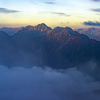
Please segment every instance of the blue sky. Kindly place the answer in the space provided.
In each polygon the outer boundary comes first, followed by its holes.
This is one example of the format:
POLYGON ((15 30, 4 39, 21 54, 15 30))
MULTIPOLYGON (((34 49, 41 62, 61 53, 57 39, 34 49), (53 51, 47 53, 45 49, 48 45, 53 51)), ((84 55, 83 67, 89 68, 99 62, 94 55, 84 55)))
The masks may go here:
POLYGON ((68 26, 72 28, 92 27, 100 27, 100 0, 0 0, 0 27, 17 27, 31 25, 36 25, 40 23, 45 23, 49 26, 53 28, 53 27, 57 26, 61 26, 63 27, 68 26))

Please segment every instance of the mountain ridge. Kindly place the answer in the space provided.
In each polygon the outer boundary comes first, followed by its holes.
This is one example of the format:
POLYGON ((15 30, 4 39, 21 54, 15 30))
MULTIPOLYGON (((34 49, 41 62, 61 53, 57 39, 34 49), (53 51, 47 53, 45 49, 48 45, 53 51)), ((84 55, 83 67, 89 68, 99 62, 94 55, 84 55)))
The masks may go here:
POLYGON ((23 30, 32 31, 46 31, 53 30, 45 24, 44 23, 40 23, 42 24, 39 24, 35 26, 33 26, 29 25, 23 28, 22 30, 25 29, 23 30))
POLYGON ((94 39, 98 41, 100 41, 100 28, 96 28, 92 27, 93 28, 81 28, 73 30, 76 31, 82 34, 84 34, 88 36, 89 38, 94 39))
POLYGON ((50 67, 54 69, 64 69, 76 67, 81 70, 82 68, 83 70, 83 71, 99 80, 100 80, 100 41, 98 41, 91 39, 87 36, 83 34, 81 34, 75 31, 68 27, 66 28, 67 27, 61 28, 63 27, 57 27, 51 30, 47 28, 49 26, 46 26, 45 30, 41 31, 42 28, 45 29, 42 27, 37 27, 39 28, 35 29, 33 27, 29 26, 27 27, 32 29, 25 29, 25 27, 12 36, 7 35, 5 32, 1 32, 0 30, 0 64, 5 66, 12 67, 23 67, 30 68, 34 66, 40 66, 43 68, 46 66, 50 67), (86 63, 91 62, 91 61, 96 63, 96 66, 94 67, 87 67, 89 66, 82 67, 81 65, 86 63))
POLYGON ((22 29, 12 36, 7 36, 8 38, 6 41, 5 38, 2 38, 2 41, 5 41, 5 45, 0 44, 1 47, 0 48, 2 48, 1 57, 0 59, 2 59, 3 57, 3 62, 0 60, 0 63, 2 63, 6 64, 10 66, 23 66, 23 63, 26 67, 31 66, 29 67, 37 65, 38 66, 49 66, 53 68, 61 68, 62 65, 64 67, 62 68, 67 68, 69 66, 74 66, 78 64, 79 63, 85 62, 92 59, 99 62, 100 60, 99 55, 100 57, 100 52, 99 54, 100 48, 100 43, 99 41, 88 39, 90 38, 85 35, 81 34, 73 30, 69 27, 57 27, 53 29, 49 28, 47 27, 49 26, 42 24, 38 24, 40 25, 35 26, 27 26, 22 29), (5 51, 7 56, 6 58, 5 56, 5 51), (35 27, 38 29, 35 29, 33 28, 35 27), (43 28, 43 31, 40 30, 43 28), (40 26, 43 25, 43 27, 40 26), (37 26, 39 27, 37 28, 37 26), (13 63, 11 62, 13 61, 13 63), (9 44, 6 44, 7 43, 9 44), (4 54, 4 57, 3 56, 4 54), (13 57, 13 60, 12 59, 13 57), (24 64, 25 63, 27 64, 24 64))
POLYGON ((7 27, 2 27, 1 29, 0 27, 0 31, 4 31, 5 32, 10 36, 14 35, 15 34, 21 29, 24 27, 13 28, 9 27, 11 28, 7 27))

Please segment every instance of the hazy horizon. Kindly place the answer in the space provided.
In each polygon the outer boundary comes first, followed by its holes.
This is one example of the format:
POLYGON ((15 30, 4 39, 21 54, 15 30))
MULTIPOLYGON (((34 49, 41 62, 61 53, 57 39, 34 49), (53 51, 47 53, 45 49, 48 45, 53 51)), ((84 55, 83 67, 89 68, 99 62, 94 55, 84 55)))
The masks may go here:
POLYGON ((100 13, 100 9, 99 4, 100 6, 100 0, 72 0, 68 1, 64 0, 40 0, 22 0, 18 1, 14 0, 1 0, 0 3, 0 17, 1 21, 0 24, 0 28, 3 27, 17 27, 30 25, 34 26, 40 23, 44 23, 49 26, 53 28, 57 26, 65 27, 67 26, 73 28, 73 29, 78 28, 98 27, 100 26, 100 19, 99 17, 100 13))
MULTIPOLYGON (((68 26, 56 26, 52 27, 47 25, 47 24, 44 23, 44 24, 53 29, 57 27, 64 27, 62 28, 69 27, 73 29, 73 30, 76 29, 82 29, 95 28, 99 29, 100 27, 91 26, 87 27, 73 27, 75 28, 68 26)), ((33 27, 38 25, 43 23, 39 23, 35 25, 26 24, 28 25, 22 26, 4 26, 0 27, 0 29, 5 28, 17 28, 15 29, 20 28, 24 27, 22 28, 29 26, 33 26, 33 27)))

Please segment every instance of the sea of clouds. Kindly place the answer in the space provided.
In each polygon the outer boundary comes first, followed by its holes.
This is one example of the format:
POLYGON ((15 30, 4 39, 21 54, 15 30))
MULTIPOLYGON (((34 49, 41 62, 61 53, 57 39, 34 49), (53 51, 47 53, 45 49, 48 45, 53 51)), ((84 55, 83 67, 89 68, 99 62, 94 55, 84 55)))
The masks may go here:
POLYGON ((95 80, 91 77, 81 72, 75 67, 76 68, 71 68, 64 70, 62 69, 56 70, 46 67, 45 68, 37 67, 35 66, 29 69, 28 68, 18 67, 9 68, 1 65, 0 68, 0 100, 100 100, 100 85, 99 81, 93 81, 95 80))

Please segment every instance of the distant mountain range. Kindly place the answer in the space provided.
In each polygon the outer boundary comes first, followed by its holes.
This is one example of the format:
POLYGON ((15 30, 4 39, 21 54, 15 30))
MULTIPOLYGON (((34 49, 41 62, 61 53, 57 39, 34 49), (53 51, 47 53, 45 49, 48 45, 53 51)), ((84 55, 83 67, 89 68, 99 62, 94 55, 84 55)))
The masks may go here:
MULTIPOLYGON (((100 28, 80 28, 78 29, 74 29, 74 31, 76 31, 81 34, 87 35, 90 39, 94 39, 98 41, 100 41, 100 28)), ((15 34, 23 28, 25 27, 12 28, 4 27, 2 28, 0 28, 0 31, 4 31, 5 32, 10 36, 14 35, 15 34)), ((27 26, 24 28, 28 27, 27 28, 29 27, 29 31, 30 29, 32 32, 32 28, 34 30, 39 29, 37 30, 43 31, 47 31, 47 28, 46 27, 42 28, 41 24, 40 26, 27 26), (41 29, 42 30, 40 30, 40 29, 41 29)), ((48 28, 49 30, 53 30, 49 27, 48 28)), ((44 25, 45 27, 45 24, 44 25)))
POLYGON ((17 33, 12 36, 10 36, 6 33, 2 31, 0 31, 0 64, 3 65, 11 67, 14 66, 22 66, 26 67, 39 66, 48 66, 57 69, 64 69, 78 65, 89 61, 92 60, 100 64, 100 42, 89 38, 89 37, 83 34, 77 33, 79 32, 74 31, 69 27, 57 27, 53 29, 52 29, 43 23, 36 26, 27 26, 18 31, 17 33))
POLYGON ((0 28, 0 31, 4 31, 5 32, 9 35, 11 36, 18 32, 19 30, 23 28, 24 27, 14 28, 2 27, 4 28, 0 28))
POLYGON ((100 28, 81 28, 73 30, 76 31, 82 34, 84 34, 88 36, 89 38, 98 40, 99 42, 100 40, 100 28))

